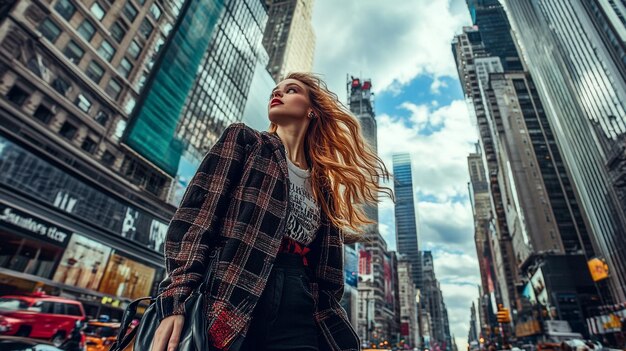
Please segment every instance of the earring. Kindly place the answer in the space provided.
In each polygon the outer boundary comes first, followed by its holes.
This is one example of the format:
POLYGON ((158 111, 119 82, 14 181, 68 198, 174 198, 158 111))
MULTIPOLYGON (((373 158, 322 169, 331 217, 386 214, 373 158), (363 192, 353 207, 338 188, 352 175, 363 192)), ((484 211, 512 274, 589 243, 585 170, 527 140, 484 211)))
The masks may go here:
POLYGON ((311 111, 308 116, 311 120, 312 119, 316 118, 316 116, 313 111, 311 111))

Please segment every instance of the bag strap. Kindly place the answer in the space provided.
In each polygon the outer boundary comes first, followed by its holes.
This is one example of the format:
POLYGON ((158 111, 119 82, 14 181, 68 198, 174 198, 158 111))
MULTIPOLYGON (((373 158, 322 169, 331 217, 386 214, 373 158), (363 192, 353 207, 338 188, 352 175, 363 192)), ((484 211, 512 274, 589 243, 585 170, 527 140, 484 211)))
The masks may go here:
POLYGON ((154 297, 145 297, 134 300, 127 307, 123 315, 118 333, 117 339, 111 346, 110 350, 114 350, 118 347, 123 344, 123 340, 132 335, 134 337, 137 328, 134 328, 127 336, 127 331, 133 319, 135 318, 138 306, 143 301, 148 300, 152 303, 155 299, 154 297))

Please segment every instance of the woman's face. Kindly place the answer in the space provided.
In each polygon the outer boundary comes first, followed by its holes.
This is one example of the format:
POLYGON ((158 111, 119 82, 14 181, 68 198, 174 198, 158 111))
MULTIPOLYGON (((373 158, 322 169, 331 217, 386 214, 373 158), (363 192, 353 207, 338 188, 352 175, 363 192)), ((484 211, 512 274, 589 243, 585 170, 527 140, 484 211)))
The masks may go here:
POLYGON ((279 125, 285 123, 293 122, 297 120, 305 120, 310 110, 311 102, 310 103, 308 88, 300 81, 293 79, 287 79, 280 82, 272 92, 269 98, 268 107, 270 121, 279 125))

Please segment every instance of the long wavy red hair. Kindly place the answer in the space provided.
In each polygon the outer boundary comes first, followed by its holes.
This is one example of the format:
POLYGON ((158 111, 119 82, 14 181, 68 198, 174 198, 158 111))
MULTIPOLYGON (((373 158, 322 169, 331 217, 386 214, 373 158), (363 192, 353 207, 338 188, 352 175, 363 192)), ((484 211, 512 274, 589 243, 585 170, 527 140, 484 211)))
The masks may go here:
MULTIPOLYGON (((359 122, 339 100, 336 94, 328 89, 325 82, 314 74, 297 72, 288 74, 285 78, 298 80, 307 86, 312 107, 316 117, 310 121, 305 140, 305 149, 311 168, 311 179, 314 196, 324 212, 334 225, 346 231, 345 242, 353 242, 358 240, 366 225, 376 223, 364 214, 364 205, 378 203, 378 194, 382 192, 393 198, 392 190, 379 184, 380 179, 389 180, 389 172, 382 161, 364 140, 359 122), (330 194, 328 203, 324 198, 324 189, 330 194)), ((275 133, 278 125, 271 123, 268 132, 275 133)))

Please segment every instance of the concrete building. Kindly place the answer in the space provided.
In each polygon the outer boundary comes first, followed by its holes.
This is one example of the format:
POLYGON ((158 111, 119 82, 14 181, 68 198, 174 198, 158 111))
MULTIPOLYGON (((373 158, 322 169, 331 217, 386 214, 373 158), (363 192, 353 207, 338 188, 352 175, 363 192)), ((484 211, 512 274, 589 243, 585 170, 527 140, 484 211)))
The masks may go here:
POLYGON ((425 310, 430 320, 430 347, 434 348, 438 347, 442 350, 451 350, 452 347, 447 309, 443 297, 440 286, 435 274, 433 257, 431 251, 423 251, 423 284, 421 290, 422 297, 421 301, 423 310, 425 310))
POLYGON ((400 320, 401 318, 400 334, 401 338, 405 340, 405 343, 411 347, 419 347, 419 332, 417 303, 416 300, 417 290, 413 282, 412 267, 411 262, 401 256, 398 262, 399 299, 400 307, 400 320))
POLYGON ((195 172, 196 166, 190 160, 206 151, 222 127, 241 118, 257 58, 263 62, 261 38, 267 14, 263 2, 247 2, 198 0, 161 2, 152 0, 112 2, 96 0, 83 1, 67 0, 38 1, 20 0, 0 7, 0 176, 0 239, 7 244, 0 255, 1 293, 27 292, 42 289, 48 293, 73 297, 83 302, 88 316, 97 317, 102 313, 118 319, 130 299, 153 294, 165 271, 162 253, 168 223, 175 210, 177 185, 184 189, 180 169, 186 166, 187 177, 195 172), (253 23, 249 33, 237 29, 243 20, 253 23), (258 42, 244 47, 257 56, 241 51, 247 40, 258 42), (43 238, 38 231, 42 227, 51 234, 43 238))
POLYGON ((312 71, 315 46, 315 35, 311 24, 314 0, 266 0, 269 10, 269 16, 263 39, 263 44, 269 56, 268 70, 276 82, 290 72, 308 72, 312 71))

